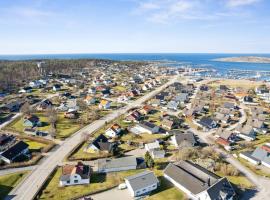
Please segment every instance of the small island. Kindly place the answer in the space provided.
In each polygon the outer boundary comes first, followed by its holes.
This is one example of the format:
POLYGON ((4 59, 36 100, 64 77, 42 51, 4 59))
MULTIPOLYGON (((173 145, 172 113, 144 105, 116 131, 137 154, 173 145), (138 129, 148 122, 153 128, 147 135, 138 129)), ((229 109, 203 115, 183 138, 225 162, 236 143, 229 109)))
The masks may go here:
POLYGON ((214 59, 214 61, 225 62, 235 62, 252 63, 270 63, 270 57, 265 57, 249 56, 242 56, 238 57, 232 57, 220 58, 214 59))

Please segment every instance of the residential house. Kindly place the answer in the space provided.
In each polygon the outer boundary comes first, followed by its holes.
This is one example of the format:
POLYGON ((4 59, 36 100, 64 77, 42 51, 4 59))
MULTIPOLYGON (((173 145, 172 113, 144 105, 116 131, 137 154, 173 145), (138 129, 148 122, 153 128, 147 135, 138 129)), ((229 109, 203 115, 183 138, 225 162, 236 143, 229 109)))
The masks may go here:
POLYGON ((165 151, 161 149, 158 141, 156 141, 154 142, 145 144, 145 150, 148 151, 153 159, 162 158, 166 157, 165 156, 165 151))
POLYGON ((91 94, 96 94, 96 92, 97 92, 95 87, 92 87, 88 89, 88 93, 91 94))
POLYGON ((132 197, 136 197, 144 195, 149 193, 157 189, 158 185, 159 185, 159 181, 152 171, 145 171, 135 175, 129 176, 125 178, 125 182, 129 191, 130 191, 132 197))
POLYGON ((24 161, 30 157, 28 146, 29 146, 28 144, 22 141, 19 141, 8 147, 5 151, 1 152, 0 157, 0 159, 4 161, 5 163, 9 164, 13 162, 15 162, 24 161))
POLYGON ((116 144, 112 142, 109 142, 108 138, 106 137, 102 134, 101 134, 93 140, 85 149, 84 151, 88 152, 89 153, 93 153, 102 151, 103 152, 109 153, 113 153, 116 147, 116 144))
POLYGON ((174 101, 179 102, 179 103, 184 104, 188 102, 189 98, 189 94, 187 93, 181 93, 177 95, 174 99, 174 101))
POLYGON ((239 154, 240 157, 245 159, 252 163, 253 164, 257 165, 261 164, 269 168, 270 168, 270 143, 266 143, 263 145, 258 147, 252 152, 244 152, 239 154))
POLYGON ((219 128, 216 133, 216 136, 220 138, 224 139, 232 143, 235 142, 235 135, 232 131, 225 129, 219 128))
POLYGON ((31 81, 29 84, 30 87, 35 88, 39 88, 43 87, 44 84, 40 81, 38 80, 33 80, 35 81, 31 81))
POLYGON ((170 101, 167 105, 167 107, 166 105, 167 109, 177 111, 175 110, 179 110, 178 109, 179 102, 174 101, 170 101))
POLYGON ((248 118, 247 123, 248 124, 253 127, 256 132, 262 132, 266 133, 267 131, 267 129, 265 129, 265 125, 264 122, 259 120, 260 119, 252 118, 248 118))
POLYGON ((36 110, 40 111, 45 110, 51 107, 52 107, 53 104, 52 103, 49 99, 44 99, 37 105, 36 110))
POLYGON ((153 107, 159 107, 161 105, 161 101, 158 99, 152 99, 151 98, 150 103, 153 107))
POLYGON ((141 113, 136 110, 134 111, 127 116, 124 121, 127 122, 139 122, 142 118, 142 117, 141 113))
POLYGON ((32 127, 41 126, 41 123, 38 116, 34 115, 27 115, 24 117, 23 124, 24 126, 28 127, 32 127))
POLYGON ((146 115, 151 113, 155 110, 149 105, 144 105, 142 109, 140 109, 140 113, 144 115, 146 115))
POLYGON ((64 113, 64 117, 70 119, 74 119, 78 118, 78 114, 77 110, 74 110, 70 109, 64 113))
POLYGON ((10 102, 2 106, 1 105, 1 110, 4 112, 15 112, 19 111, 23 103, 23 102, 18 100, 16 101, 10 102))
POLYGON ((133 170, 143 168, 145 168, 144 158, 139 158, 132 156, 127 156, 129 157, 114 158, 110 158, 98 159, 97 162, 97 172, 101 173, 116 172, 120 171, 133 170))
POLYGON ((32 87, 26 87, 22 88, 19 92, 20 93, 31 93, 32 91, 32 87))
POLYGON ((252 126, 250 125, 245 125, 242 127, 241 125, 237 127, 235 132, 237 133, 237 136, 243 139, 248 141, 252 141, 256 139, 256 135, 254 130, 252 126))
POLYGON ((170 139, 170 143, 176 147, 177 148, 193 147, 197 145, 197 140, 193 132, 189 131, 187 131, 184 133, 183 133, 178 130, 174 130, 176 131, 171 131, 168 133, 173 134, 170 139))
POLYGON ((224 124, 226 124, 230 122, 230 116, 226 114, 219 113, 217 112, 214 117, 215 121, 220 122, 224 124))
POLYGON ((89 184, 90 182, 91 170, 90 166, 86 165, 85 165, 81 162, 79 162, 75 165, 64 165, 62 168, 62 174, 60 178, 59 185, 61 186, 80 185, 85 184, 89 184))
POLYGON ((227 140, 223 138, 219 137, 220 138, 217 138, 215 142, 220 145, 224 147, 224 149, 228 151, 232 150, 232 148, 231 143, 227 140))
POLYGON ((97 102, 97 98, 92 96, 87 95, 84 100, 84 101, 88 106, 91 105, 95 104, 97 102))
POLYGON ((144 121, 142 122, 141 122, 134 127, 133 128, 132 127, 130 131, 136 134, 146 133, 150 134, 154 134, 159 132, 159 127, 156 125, 150 122, 144 121))
POLYGON ((119 135, 121 132, 122 131, 121 126, 115 123, 116 124, 114 124, 109 128, 105 131, 105 135, 111 138, 113 138, 119 135))
POLYGON ((250 96, 244 96, 243 101, 244 104, 249 104, 254 102, 252 97, 250 96))
POLYGON ((171 130, 177 126, 177 123, 176 125, 175 120, 171 120, 167 118, 164 118, 161 123, 161 126, 166 129, 171 130))
POLYGON ((61 85, 60 84, 57 84, 53 85, 53 89, 52 87, 53 91, 60 91, 61 89, 61 85))
POLYGON ((216 128, 217 126, 216 120, 215 122, 212 118, 208 117, 202 117, 199 121, 198 123, 206 130, 213 129, 211 128, 216 128))
POLYGON ((99 109, 106 109, 104 110, 109 109, 110 109, 111 105, 111 102, 107 100, 101 100, 100 104, 99 105, 99 109))
POLYGON ((204 199, 207 200, 215 200, 219 199, 226 200, 233 200, 236 194, 232 186, 225 176, 222 178, 202 167, 198 165, 188 161, 180 161, 180 162, 168 164, 164 171, 164 177, 174 185, 182 191, 185 192, 189 199, 198 200, 204 199))

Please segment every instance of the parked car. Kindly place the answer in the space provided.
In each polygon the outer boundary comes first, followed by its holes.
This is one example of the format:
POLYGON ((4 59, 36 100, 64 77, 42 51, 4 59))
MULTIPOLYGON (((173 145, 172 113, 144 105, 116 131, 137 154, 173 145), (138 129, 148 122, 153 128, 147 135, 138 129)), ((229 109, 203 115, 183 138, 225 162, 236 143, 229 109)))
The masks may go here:
POLYGON ((122 184, 119 184, 118 188, 119 190, 123 190, 127 188, 127 185, 124 183, 120 183, 122 184))

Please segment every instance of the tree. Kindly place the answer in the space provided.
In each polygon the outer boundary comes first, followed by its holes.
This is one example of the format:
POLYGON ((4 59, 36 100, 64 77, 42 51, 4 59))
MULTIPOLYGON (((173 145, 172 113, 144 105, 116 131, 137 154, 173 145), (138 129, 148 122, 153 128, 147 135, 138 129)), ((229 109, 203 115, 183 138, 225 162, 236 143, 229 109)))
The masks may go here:
POLYGON ((147 166, 147 167, 152 168, 153 168, 155 164, 153 159, 149 153, 148 150, 145 154, 145 162, 147 166))
POLYGON ((32 109, 29 103, 27 102, 25 103, 24 103, 20 110, 24 115, 30 115, 32 113, 32 109))
POLYGON ((53 125, 54 129, 56 126, 57 118, 57 114, 56 110, 51 107, 50 107, 46 110, 46 114, 48 118, 48 120, 52 127, 53 125))
POLYGON ((83 100, 79 99, 77 101, 77 105, 80 109, 80 110, 84 111, 88 109, 88 106, 87 105, 83 100))
POLYGON ((50 136, 53 138, 55 138, 57 133, 56 130, 56 128, 55 127, 51 125, 49 131, 50 136))

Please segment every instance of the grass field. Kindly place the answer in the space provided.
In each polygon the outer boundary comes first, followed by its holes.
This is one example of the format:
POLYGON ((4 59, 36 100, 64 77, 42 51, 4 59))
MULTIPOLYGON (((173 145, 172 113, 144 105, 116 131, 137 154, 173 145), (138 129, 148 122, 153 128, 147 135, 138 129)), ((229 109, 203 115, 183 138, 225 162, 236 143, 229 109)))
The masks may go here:
MULTIPOLYGON (((68 137, 75 132, 80 129, 80 125, 75 122, 72 121, 72 120, 64 118, 64 114, 62 113, 58 113, 58 117, 56 125, 57 136, 55 137, 60 138, 66 138, 68 137)), ((20 133, 24 133, 23 118, 18 118, 8 125, 7 128, 20 133)), ((42 123, 43 123, 42 127, 38 127, 38 130, 44 131, 48 131, 50 127, 49 122, 48 124, 48 119, 45 115, 45 113, 35 113, 35 115, 37 115, 42 123)))
POLYGON ((160 185, 157 190, 152 193, 148 198, 145 199, 150 200, 165 200, 163 199, 170 200, 182 200, 187 199, 182 191, 179 190, 175 187, 167 180, 163 177, 159 177, 160 185))
POLYGON ((39 151, 41 149, 46 146, 48 145, 46 144, 35 141, 27 139, 22 140, 27 143, 29 146, 29 150, 39 151))
POLYGON ((4 199, 7 194, 21 181, 24 176, 26 176, 27 172, 20 172, 18 173, 14 173, 2 176, 0 176, 0 199, 4 199))
POLYGON ((92 182, 88 185, 82 185, 63 187, 59 187, 59 179, 61 175, 61 169, 59 168, 53 176, 52 179, 50 179, 48 184, 46 185, 44 190, 43 190, 39 199, 48 200, 64 200, 80 196, 86 194, 90 194, 115 187, 125 180, 124 179, 124 178, 131 175, 141 172, 143 170, 132 170, 121 172, 112 173, 104 174, 92 174, 90 182, 92 182))

